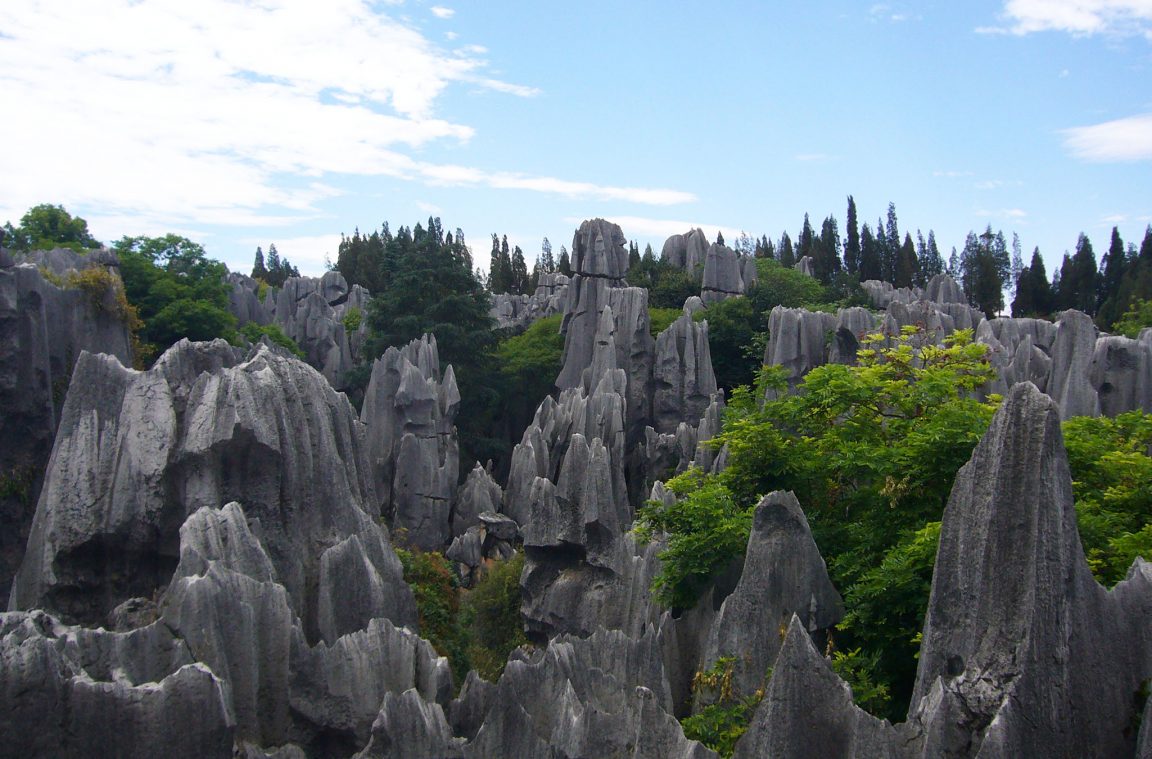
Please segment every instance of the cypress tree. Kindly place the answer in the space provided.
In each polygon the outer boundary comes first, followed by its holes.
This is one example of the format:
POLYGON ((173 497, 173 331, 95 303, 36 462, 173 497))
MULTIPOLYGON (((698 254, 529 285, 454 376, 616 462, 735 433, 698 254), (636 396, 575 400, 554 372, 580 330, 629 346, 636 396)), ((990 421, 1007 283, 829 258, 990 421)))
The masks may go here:
POLYGON ((1120 307, 1121 289, 1129 267, 1128 257, 1117 227, 1113 226, 1110 247, 1103 260, 1096 300, 1097 310, 1097 324, 1103 329, 1110 329, 1112 325, 1124 312, 1120 307))
POLYGON ((264 253, 259 245, 256 250, 254 264, 251 276, 255 279, 266 280, 268 273, 265 262, 264 253))
POLYGON ((859 265, 859 277, 861 281, 874 280, 880 279, 882 274, 879 245, 868 224, 866 222, 861 231, 861 253, 859 265))
POLYGON ((844 253, 844 264, 849 274, 857 274, 861 258, 861 244, 858 229, 857 211, 853 196, 849 195, 848 200, 846 237, 844 253))
POLYGON ((899 250, 897 259, 896 274, 894 285, 898 287, 911 287, 918 278, 919 272, 918 261, 913 243, 910 235, 906 234, 905 239, 899 250))
POLYGON ((794 268, 796 260, 791 240, 786 231, 782 235, 779 246, 780 260, 782 266, 789 268, 794 268))
POLYGON ((561 273, 567 276, 572 276, 572 271, 569 254, 565 246, 562 245, 560 254, 557 265, 557 270, 561 273))

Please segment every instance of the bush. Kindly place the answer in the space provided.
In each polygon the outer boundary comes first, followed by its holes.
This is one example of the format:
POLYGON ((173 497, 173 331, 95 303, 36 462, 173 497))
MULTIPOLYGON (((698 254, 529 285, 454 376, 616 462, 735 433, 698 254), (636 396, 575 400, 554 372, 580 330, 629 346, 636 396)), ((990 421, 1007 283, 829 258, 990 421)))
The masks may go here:
POLYGON ((343 317, 342 322, 348 334, 352 334, 358 331, 363 321, 363 314, 360 308, 356 307, 349 308, 343 317))
MULTIPOLYGON (((287 336, 279 326, 273 323, 261 325, 255 322, 249 322, 237 331, 238 336, 242 337, 250 343, 255 344, 265 337, 274 344, 284 348, 303 361, 307 358, 296 342, 287 336)), ((234 344, 239 344, 238 339, 234 344)))
POLYGON ((447 559, 439 553, 395 548, 404 568, 404 578, 413 591, 419 616, 420 634, 432 644, 437 653, 448 658, 457 684, 462 684, 470 668, 468 628, 461 624, 458 583, 447 559))
POLYGON ((650 333, 654 338, 664 331, 683 314, 683 308, 659 308, 650 306, 648 310, 650 322, 650 333))
MULTIPOLYGON (((745 733, 764 694, 763 687, 752 695, 738 700, 732 692, 732 679, 735 661, 734 657, 720 657, 710 670, 697 672, 692 679, 693 700, 705 699, 711 702, 699 710, 697 714, 682 719, 681 723, 686 737, 700 742, 723 757, 731 757, 739 739, 745 733)), ((766 682, 771 676, 770 670, 765 677, 766 682)))
POLYGON ((509 654, 519 646, 527 644, 520 608, 521 602, 520 578, 524 562, 524 552, 517 552, 513 558, 491 565, 485 572, 482 578, 464 598, 462 616, 463 626, 470 631, 471 639, 467 652, 472 665, 484 679, 495 682, 501 674, 509 654))

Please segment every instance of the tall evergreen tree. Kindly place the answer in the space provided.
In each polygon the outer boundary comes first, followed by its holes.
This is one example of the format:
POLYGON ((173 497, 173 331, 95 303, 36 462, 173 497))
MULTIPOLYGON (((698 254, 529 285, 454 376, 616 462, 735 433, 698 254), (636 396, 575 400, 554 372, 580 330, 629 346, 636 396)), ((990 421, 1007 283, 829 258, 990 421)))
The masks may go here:
POLYGON ((269 248, 266 261, 266 269, 269 276, 269 284, 277 287, 282 283, 273 281, 279 276, 281 265, 279 254, 274 243, 269 248))
POLYGON ((840 255, 841 243, 836 219, 830 215, 822 223, 820 235, 813 243, 816 276, 821 282, 829 283, 835 275, 839 274, 842 268, 842 263, 840 255))
POLYGON ((565 246, 562 244, 559 258, 557 264, 557 270, 561 273, 567 276, 572 276, 573 272, 571 266, 569 254, 565 246))
POLYGON ((1096 300, 1098 289, 1098 273, 1097 264, 1093 248, 1089 239, 1085 234, 1081 233, 1078 239, 1075 253, 1071 257, 1068 272, 1061 271, 1060 296, 1061 304, 1066 308, 1073 308, 1093 316, 1096 311, 1096 300))
POLYGON ((848 200, 846 238, 844 253, 844 264, 849 274, 857 274, 861 258, 861 243, 858 228, 857 211, 853 196, 849 195, 848 200))
POLYGON ((725 241, 722 232, 718 230, 718 232, 716 240, 716 244, 721 246, 725 245, 725 241))
POLYGON ((256 250, 254 264, 251 277, 255 279, 266 280, 268 273, 262 248, 259 245, 256 250))
POLYGON ((893 281, 896 277, 902 242, 899 232, 895 207, 894 203, 890 202, 888 207, 885 234, 884 259, 883 266, 888 281, 893 281))
POLYGON ((860 241, 861 253, 858 272, 861 281, 878 280, 882 277, 880 254, 880 247, 869 226, 866 222, 862 228, 860 241))
POLYGON ((786 231, 782 235, 778 248, 781 265, 787 268, 794 268, 796 260, 792 242, 786 231))
POLYGON ((914 245, 910 235, 906 233, 904 241, 899 250, 897 258, 896 275, 894 283, 895 287, 910 287, 919 279, 919 267, 914 245))
POLYGON ((805 213, 800 235, 798 239, 795 254, 797 262, 807 256, 812 256, 812 252, 814 237, 814 232, 809 220, 809 215, 805 213))
POLYGON ((984 233, 978 236, 972 232, 968 234, 960 262, 962 286, 972 305, 980 309, 989 320, 1004 308, 1003 288, 1011 273, 1011 262, 1003 232, 993 233, 989 224, 984 233))
POLYGON ((512 254, 510 263, 511 275, 511 284, 510 291, 516 294, 527 294, 530 288, 529 275, 524 255, 519 246, 515 246, 512 254))
POLYGON ((635 270, 640 264, 641 257, 638 245, 634 242, 629 242, 628 266, 629 270, 635 270))
POLYGON ((1015 296, 1011 305, 1013 317, 1046 317, 1052 310, 1052 294, 1043 260, 1037 247, 1034 251, 1029 265, 1021 269, 1017 282, 1015 296))
POLYGON ((1011 257, 1011 281, 1014 287, 1018 282, 1020 274, 1024 266, 1022 258, 1022 250, 1020 240, 1018 234, 1013 232, 1012 250, 1011 257))
POLYGON ((1128 256, 1117 227, 1113 226, 1109 249, 1102 262, 1101 271, 1098 281, 1098 290, 1096 299, 1097 315, 1097 324, 1103 329, 1109 329, 1112 325, 1124 312, 1120 307, 1121 288, 1129 268, 1128 256))
POLYGON ((556 271, 556 263, 552 251, 552 246, 548 238, 545 236, 542 241, 540 262, 542 271, 550 273, 556 271))

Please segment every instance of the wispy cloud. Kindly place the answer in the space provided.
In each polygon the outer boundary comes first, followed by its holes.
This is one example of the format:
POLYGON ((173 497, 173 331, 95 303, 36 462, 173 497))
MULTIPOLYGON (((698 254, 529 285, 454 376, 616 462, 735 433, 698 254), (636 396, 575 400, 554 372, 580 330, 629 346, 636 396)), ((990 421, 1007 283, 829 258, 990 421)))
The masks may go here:
POLYGON ((1152 112, 1114 120, 1094 125, 1063 130, 1065 148, 1079 159, 1095 162, 1121 162, 1147 160, 1152 159, 1152 112))
POLYGON ((430 8, 431 13, 438 18, 443 19, 451 19, 455 14, 455 10, 444 6, 434 6, 430 8))
MULTIPOLYGON (((472 126, 438 117, 435 109, 449 87, 459 84, 515 96, 533 96, 538 89, 494 77, 479 47, 444 50, 407 23, 389 16, 368 0, 336 0, 323 6, 286 0, 245 3, 220 0, 51 4, 17 0, 0 5, 0 98, 19 107, 19 117, 6 120, 4 180, 0 185, 0 210, 19 214, 30 205, 47 200, 86 208, 88 219, 136 220, 137 229, 185 229, 190 225, 283 226, 323 215, 323 202, 340 194, 335 178, 350 176, 387 176, 431 184, 458 170, 415 159, 410 151, 447 143, 465 146, 474 135, 472 126)), ((694 197, 671 190, 618 187, 471 169, 470 184, 662 205, 694 197)))
POLYGON ((974 184, 975 189, 982 190, 995 190, 1007 187, 1015 187, 1022 186, 1023 182, 1019 180, 988 179, 979 181, 974 184))
POLYGON ((1020 221, 1028 217, 1028 213, 1025 210, 1017 208, 995 210, 985 209, 978 209, 974 212, 977 217, 992 218, 997 218, 1020 221))
MULTIPOLYGON (((337 234, 292 237, 279 239, 244 238, 241 242, 249 244, 254 255, 257 246, 261 246, 266 252, 269 244, 275 244, 279 255, 289 260, 292 265, 304 272, 322 272, 327 262, 336 262, 341 235, 337 234)), ((251 262, 235 262, 238 271, 247 272, 241 264, 247 263, 250 267, 251 262)))
POLYGON ((973 172, 969 170, 936 170, 932 172, 934 177, 949 178, 960 178, 973 176, 973 172))
POLYGON ((1008 33, 1020 35, 1046 31, 1058 31, 1078 35, 1112 34, 1121 35, 1141 34, 1152 41, 1152 0, 1007 0, 1000 15, 1004 23, 1000 25, 981 27, 976 31, 987 33, 1008 33))

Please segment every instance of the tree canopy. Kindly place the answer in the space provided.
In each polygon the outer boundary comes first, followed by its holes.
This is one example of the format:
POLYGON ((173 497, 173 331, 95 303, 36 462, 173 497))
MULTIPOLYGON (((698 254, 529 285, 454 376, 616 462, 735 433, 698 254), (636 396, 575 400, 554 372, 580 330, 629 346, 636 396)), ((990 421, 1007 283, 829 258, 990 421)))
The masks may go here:
POLYGON ((41 204, 31 208, 22 216, 19 226, 15 227, 9 222, 5 224, 5 247, 23 251, 63 247, 79 251, 97 248, 101 245, 89 232, 87 222, 79 216, 74 217, 60 205, 41 204))

